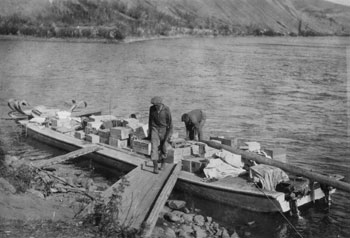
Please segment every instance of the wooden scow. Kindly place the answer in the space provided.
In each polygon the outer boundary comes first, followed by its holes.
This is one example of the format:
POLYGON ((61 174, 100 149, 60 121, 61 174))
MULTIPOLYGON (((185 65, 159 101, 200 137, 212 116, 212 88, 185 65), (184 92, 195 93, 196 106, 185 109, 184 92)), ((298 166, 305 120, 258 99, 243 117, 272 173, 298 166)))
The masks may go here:
POLYGON ((233 147, 221 144, 211 141, 203 140, 202 142, 206 143, 209 146, 218 149, 223 149, 229 151, 233 153, 242 155, 243 158, 251 160, 261 164, 265 164, 277 167, 294 174, 303 176, 317 182, 348 192, 350 192, 350 184, 348 183, 337 180, 331 177, 316 173, 299 167, 284 163, 279 161, 266 158, 255 153, 243 151, 239 149, 233 148, 233 147))

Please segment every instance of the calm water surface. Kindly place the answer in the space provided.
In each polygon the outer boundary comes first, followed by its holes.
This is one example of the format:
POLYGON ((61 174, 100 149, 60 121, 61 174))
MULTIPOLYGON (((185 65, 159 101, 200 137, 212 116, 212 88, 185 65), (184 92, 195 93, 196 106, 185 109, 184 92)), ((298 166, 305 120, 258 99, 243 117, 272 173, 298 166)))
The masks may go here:
MULTIPOLYGON (((9 98, 25 99, 33 105, 42 104, 61 107, 70 99, 85 100, 91 107, 101 107, 107 113, 124 116, 134 112, 140 112, 146 122, 151 96, 162 95, 166 104, 171 108, 176 131, 184 136, 184 128, 180 120, 182 113, 197 108, 204 109, 207 113, 206 135, 221 135, 255 140, 268 147, 286 147, 290 163, 320 172, 348 175, 350 171, 350 130, 349 126, 350 98, 350 55, 349 38, 200 38, 194 39, 161 40, 122 44, 75 43, 22 41, 0 41, 0 117, 7 117, 7 102, 9 98)), ((300 237, 283 219, 279 214, 258 214, 207 202, 187 196, 188 201, 229 227, 251 232, 251 237, 300 237), (245 229, 246 222, 255 220, 254 226, 245 229)), ((290 220, 302 237, 350 237, 350 194, 339 191, 333 197, 335 203, 328 214, 320 207, 302 209, 303 220, 290 220)), ((32 142, 17 143, 16 129, 10 121, 0 120, 1 146, 5 153, 22 157, 56 154, 57 150, 42 147, 32 142)))

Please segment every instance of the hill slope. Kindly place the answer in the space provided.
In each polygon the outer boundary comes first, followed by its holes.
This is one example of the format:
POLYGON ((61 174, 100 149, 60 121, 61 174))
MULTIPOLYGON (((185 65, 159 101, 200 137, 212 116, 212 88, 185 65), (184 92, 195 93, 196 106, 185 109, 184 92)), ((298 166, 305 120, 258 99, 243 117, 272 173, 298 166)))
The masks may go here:
POLYGON ((25 34, 42 36, 89 37, 122 38, 126 36, 167 35, 183 33, 198 34, 232 34, 241 35, 245 34, 286 35, 350 35, 350 7, 345 6, 321 0, 185 0, 47 0, 0 0, 0 34, 25 34))

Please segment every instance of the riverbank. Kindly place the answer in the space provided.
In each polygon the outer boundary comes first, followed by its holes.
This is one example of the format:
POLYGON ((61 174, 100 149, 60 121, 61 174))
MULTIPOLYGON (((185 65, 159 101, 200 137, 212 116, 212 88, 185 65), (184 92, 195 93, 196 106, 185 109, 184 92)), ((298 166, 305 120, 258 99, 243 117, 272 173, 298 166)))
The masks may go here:
MULTIPOLYGON (((0 175, 0 237, 97 237, 111 237, 120 228, 108 219, 108 207, 102 208, 102 220, 97 213, 81 218, 75 218, 92 200, 98 201, 98 195, 113 183, 116 179, 108 180, 101 175, 95 172, 99 168, 86 168, 75 165, 79 160, 72 163, 57 164, 40 170, 34 166, 25 158, 5 154, 1 160, 0 175)), ((205 216, 201 211, 195 208, 188 208, 185 201, 175 200, 169 200, 160 215, 156 226, 152 234, 153 238, 170 237, 228 237, 239 237, 233 228, 227 229, 221 226, 210 217, 205 216)), ((126 237, 139 237, 137 234, 126 237)))

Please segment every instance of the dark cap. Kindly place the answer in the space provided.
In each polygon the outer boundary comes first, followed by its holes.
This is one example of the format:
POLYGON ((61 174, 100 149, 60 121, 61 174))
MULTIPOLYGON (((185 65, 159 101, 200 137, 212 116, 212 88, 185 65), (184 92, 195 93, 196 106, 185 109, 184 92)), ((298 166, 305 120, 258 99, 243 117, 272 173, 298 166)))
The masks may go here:
POLYGON ((153 97, 151 100, 151 104, 157 105, 158 104, 162 104, 162 100, 163 101, 161 97, 157 96, 153 97))

